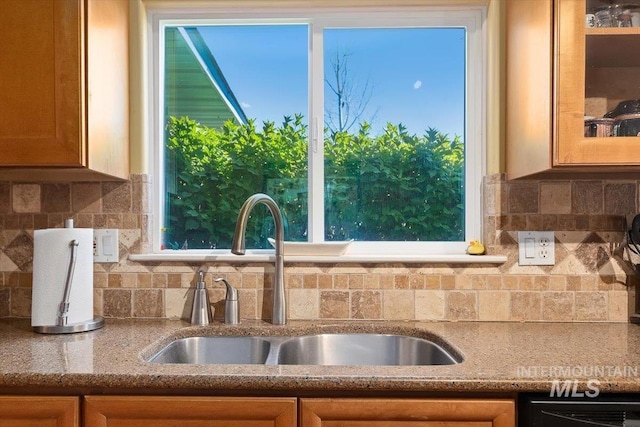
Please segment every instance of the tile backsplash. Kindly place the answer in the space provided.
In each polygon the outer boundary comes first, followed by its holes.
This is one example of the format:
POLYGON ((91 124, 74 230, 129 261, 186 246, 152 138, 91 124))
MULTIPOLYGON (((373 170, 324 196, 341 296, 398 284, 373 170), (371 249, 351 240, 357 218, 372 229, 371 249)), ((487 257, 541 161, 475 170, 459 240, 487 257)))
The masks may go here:
MULTIPOLYGON (((489 253, 507 255, 507 262, 499 265, 473 264, 337 264, 285 263, 285 278, 291 319, 333 319, 487 321, 601 321, 626 322, 633 306, 637 276, 621 244, 624 240, 625 216, 638 212, 639 181, 575 180, 532 180, 507 182, 501 174, 485 177, 483 185, 483 239, 489 253), (552 266, 518 266, 517 232, 524 230, 553 230, 556 237, 556 264, 552 266)), ((128 260, 129 254, 148 252, 151 247, 151 183, 149 175, 136 174, 127 182, 102 182, 38 183, 0 182, 0 317, 29 317, 31 309, 33 230, 43 228, 62 227, 65 218, 73 217, 77 227, 120 228, 120 263, 94 265, 94 303, 96 313, 108 317, 165 318, 188 318, 190 297, 198 268, 207 268, 205 279, 217 319, 224 318, 224 290, 212 281, 221 275, 238 287, 242 318, 269 318, 272 265, 268 263, 223 264, 219 263, 149 262, 139 263, 128 260)))

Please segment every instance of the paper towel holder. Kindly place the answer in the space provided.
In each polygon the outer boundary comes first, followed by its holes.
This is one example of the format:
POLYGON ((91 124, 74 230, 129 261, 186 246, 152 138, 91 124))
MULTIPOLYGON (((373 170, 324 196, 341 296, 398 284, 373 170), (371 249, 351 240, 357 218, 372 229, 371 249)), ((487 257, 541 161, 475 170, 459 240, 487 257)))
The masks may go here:
POLYGON ((98 329, 104 327, 104 317, 97 316, 88 321, 65 325, 56 325, 34 326, 33 328, 35 332, 46 334, 66 334, 71 333, 86 332, 98 329))
MULTIPOLYGON (((78 241, 74 239, 70 241, 69 245, 71 253, 64 290, 63 299, 59 305, 59 307, 56 325, 42 325, 33 327, 35 332, 47 334, 59 334, 83 332, 95 330, 104 326, 104 317, 97 316, 90 320, 71 324, 67 324, 67 315, 70 305, 69 300, 72 282, 76 264, 78 241)), ((65 228, 73 228, 73 220, 69 219, 65 221, 65 228)))

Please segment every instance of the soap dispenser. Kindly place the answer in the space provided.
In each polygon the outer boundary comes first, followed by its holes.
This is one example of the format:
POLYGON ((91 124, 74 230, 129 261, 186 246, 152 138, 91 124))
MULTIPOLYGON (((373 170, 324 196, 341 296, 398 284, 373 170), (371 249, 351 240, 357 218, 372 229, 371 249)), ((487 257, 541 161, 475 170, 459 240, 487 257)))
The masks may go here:
POLYGON ((225 324, 240 324, 239 313, 239 307, 238 294, 237 290, 233 286, 228 283, 226 279, 222 278, 217 278, 214 282, 223 282, 226 286, 227 291, 225 301, 225 324))
POLYGON ((191 315, 191 323, 195 325, 206 325, 210 323, 212 319, 212 313, 208 295, 204 280, 204 271, 198 271, 198 279, 194 293, 193 303, 191 315))

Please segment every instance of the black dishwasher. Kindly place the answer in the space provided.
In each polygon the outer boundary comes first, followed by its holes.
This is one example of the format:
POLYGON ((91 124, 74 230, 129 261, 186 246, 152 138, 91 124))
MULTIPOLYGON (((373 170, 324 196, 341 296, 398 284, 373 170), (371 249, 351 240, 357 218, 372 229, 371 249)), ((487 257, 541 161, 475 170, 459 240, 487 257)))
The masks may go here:
POLYGON ((571 398, 549 397, 549 395, 529 395, 525 394, 518 397, 518 427, 572 427, 585 426, 640 427, 640 395, 601 395, 595 398, 571 398))

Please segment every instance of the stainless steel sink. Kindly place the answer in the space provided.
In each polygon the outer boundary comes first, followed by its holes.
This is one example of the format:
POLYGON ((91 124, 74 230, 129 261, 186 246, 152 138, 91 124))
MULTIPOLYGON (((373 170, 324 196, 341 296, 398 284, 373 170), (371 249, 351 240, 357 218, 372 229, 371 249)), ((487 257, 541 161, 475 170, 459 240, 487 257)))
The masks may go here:
POLYGON ((321 334, 291 338, 280 345, 278 363, 285 365, 350 365, 361 366, 370 365, 374 366, 383 365, 397 366, 402 365, 445 365, 459 363, 454 357, 441 347, 430 341, 419 338, 399 335, 365 334, 321 334))
POLYGON ((405 335, 364 333, 325 333, 316 335, 259 337, 253 336, 198 336, 179 339, 168 344, 147 359, 150 363, 214 364, 255 364, 278 365, 404 366, 437 365, 456 364, 462 362, 462 357, 429 340, 405 335))
POLYGON ((191 337, 179 339, 170 343, 150 358, 149 361, 153 363, 214 364, 264 364, 269 354, 271 345, 269 341, 255 337, 236 337, 209 336, 205 337, 191 337))

